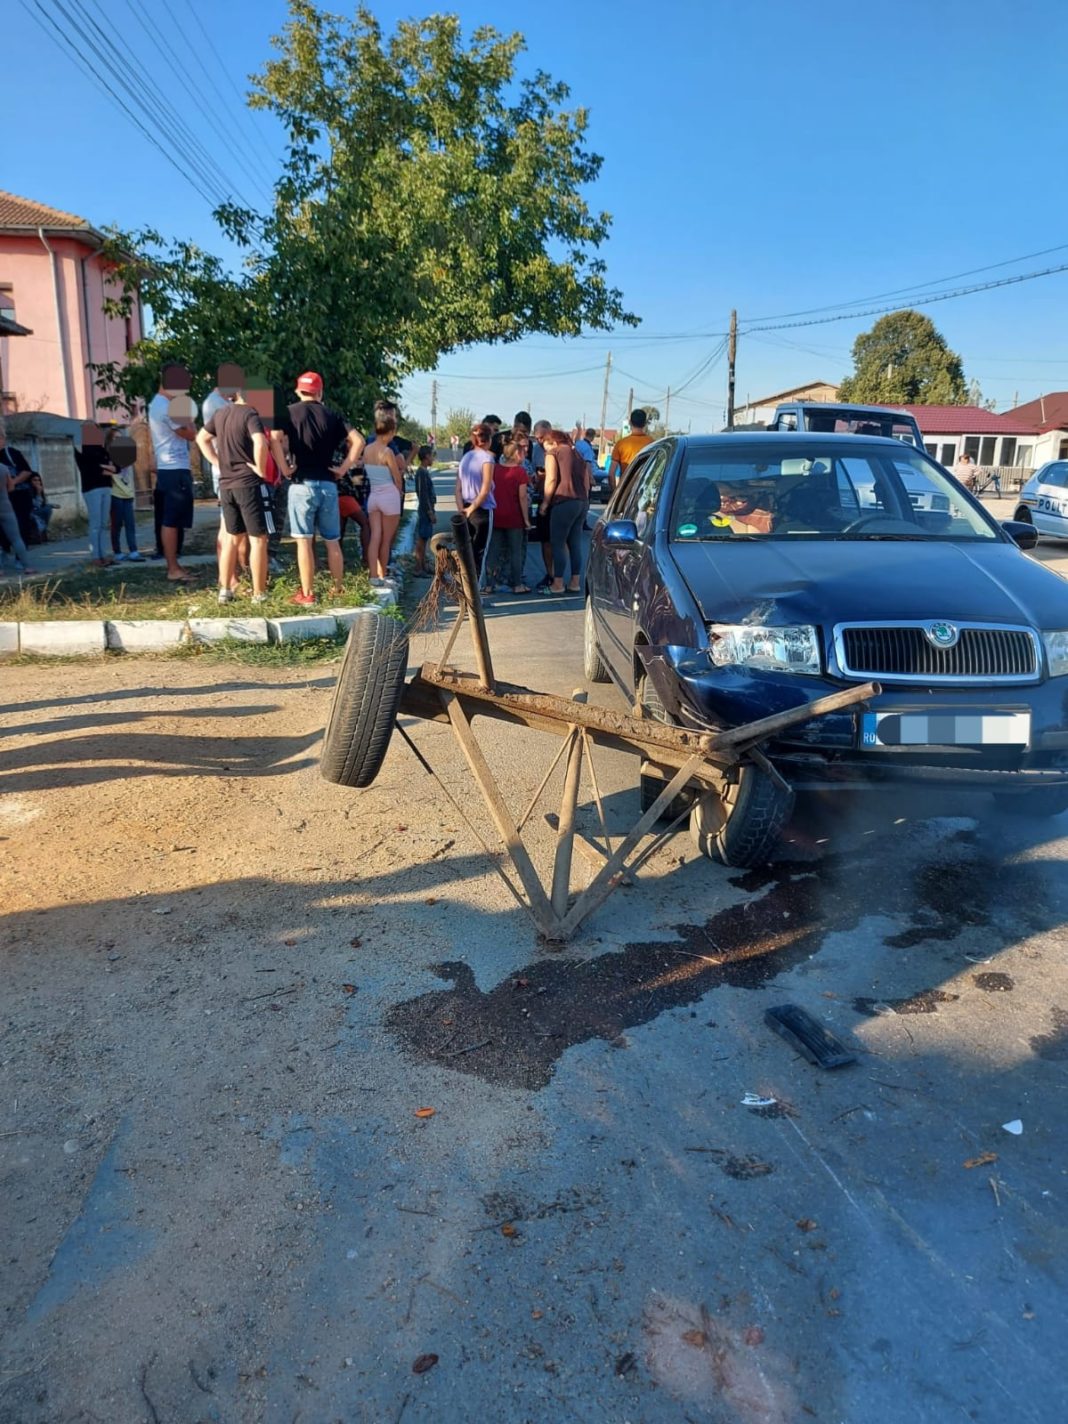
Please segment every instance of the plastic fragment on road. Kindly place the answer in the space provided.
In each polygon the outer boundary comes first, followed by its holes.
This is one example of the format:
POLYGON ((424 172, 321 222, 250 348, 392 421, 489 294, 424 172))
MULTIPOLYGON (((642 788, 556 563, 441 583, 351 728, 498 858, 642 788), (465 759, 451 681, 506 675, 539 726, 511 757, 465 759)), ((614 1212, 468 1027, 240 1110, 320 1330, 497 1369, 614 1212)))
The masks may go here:
POLYGON ((828 1069, 842 1067, 856 1062, 856 1055, 850 1052, 845 1045, 826 1029, 809 1012, 798 1006, 788 1004, 768 1009, 764 1014, 765 1023, 776 1033, 795 1048, 813 1065, 828 1069))
POLYGON ((1023 1123, 1020 1119, 1015 1119, 1002 1125, 1005 1131, 1013 1135, 1018 1136, 1022 1134, 1023 1130, 1023 1123))
POLYGON ((765 1097, 751 1092, 747 1092, 741 1101, 741 1105, 754 1108, 765 1108, 777 1105, 777 1099, 773 1097, 765 1097))

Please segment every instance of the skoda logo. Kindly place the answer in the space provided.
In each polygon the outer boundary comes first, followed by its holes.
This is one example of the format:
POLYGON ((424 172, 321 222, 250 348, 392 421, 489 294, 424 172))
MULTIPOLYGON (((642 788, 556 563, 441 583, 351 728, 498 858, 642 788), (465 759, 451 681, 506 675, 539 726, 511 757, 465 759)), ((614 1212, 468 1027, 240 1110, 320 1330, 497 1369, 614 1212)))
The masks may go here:
POLYGON ((929 641, 937 648, 946 649, 954 647, 959 640, 960 633, 956 626, 947 622, 934 622, 926 627, 924 631, 929 641))

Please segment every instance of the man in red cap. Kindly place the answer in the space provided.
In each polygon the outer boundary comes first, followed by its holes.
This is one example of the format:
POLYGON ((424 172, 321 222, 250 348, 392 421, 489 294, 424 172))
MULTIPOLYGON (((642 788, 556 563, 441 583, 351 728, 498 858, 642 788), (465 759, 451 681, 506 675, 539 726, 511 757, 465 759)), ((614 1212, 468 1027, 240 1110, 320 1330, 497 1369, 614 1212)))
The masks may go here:
POLYGON ((277 464, 289 480, 288 509, 291 532, 295 538, 301 591, 290 600, 299 605, 314 604, 315 555, 313 542, 316 532, 323 539, 335 591, 341 592, 344 572, 337 481, 361 460, 365 442, 362 435, 322 402, 323 382, 319 373, 305 372, 296 381, 297 402, 289 406, 282 430, 271 431, 272 447, 277 464), (289 458, 287 462, 281 436, 287 437, 289 458), (346 450, 340 464, 334 464, 342 446, 346 450))

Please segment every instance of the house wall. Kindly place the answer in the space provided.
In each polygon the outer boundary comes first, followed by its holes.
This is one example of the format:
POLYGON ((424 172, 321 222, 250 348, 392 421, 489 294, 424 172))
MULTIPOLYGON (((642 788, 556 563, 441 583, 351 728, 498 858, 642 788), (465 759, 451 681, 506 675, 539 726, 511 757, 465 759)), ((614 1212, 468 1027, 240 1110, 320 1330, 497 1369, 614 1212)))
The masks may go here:
POLYGON ((838 399, 838 386, 826 383, 813 383, 812 385, 800 388, 788 395, 751 403, 747 400, 746 404, 735 409, 735 424, 746 424, 758 422, 767 423, 772 419, 779 404, 789 401, 809 401, 825 403, 832 403, 838 399))
POLYGON ((0 359, 6 391, 14 394, 21 410, 45 409, 83 420, 105 417, 86 363, 120 358, 140 335, 139 314, 135 310, 128 325, 123 319, 106 317, 103 310, 106 270, 99 254, 83 242, 67 237, 45 235, 55 254, 59 299, 58 324, 51 258, 36 234, 0 235, 0 283, 10 285, 15 319, 32 330, 32 336, 0 338, 0 359))

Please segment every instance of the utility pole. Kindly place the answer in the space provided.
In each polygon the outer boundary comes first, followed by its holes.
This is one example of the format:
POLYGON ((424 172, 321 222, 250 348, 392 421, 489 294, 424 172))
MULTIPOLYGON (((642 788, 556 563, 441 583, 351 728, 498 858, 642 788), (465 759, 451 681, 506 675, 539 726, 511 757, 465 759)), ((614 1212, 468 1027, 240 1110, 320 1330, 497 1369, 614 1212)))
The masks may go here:
POLYGON ((437 396, 438 384, 436 378, 432 382, 431 407, 431 433, 435 441, 437 440, 437 396))
POLYGON ((625 417, 629 428, 630 413, 634 407, 634 389, 632 385, 628 392, 628 398, 625 417))
POLYGON ((610 350, 607 355, 600 423, 600 450, 603 451, 605 446, 605 431, 612 357, 610 350))
POLYGON ((665 407, 663 422, 663 426, 664 434, 670 434, 670 428, 669 422, 670 412, 671 391, 669 387, 666 394, 665 407))
POLYGON ((728 339, 728 383, 726 420, 727 430, 733 429, 734 423, 735 389, 735 371, 737 344, 737 310, 731 310, 730 325, 728 339))

